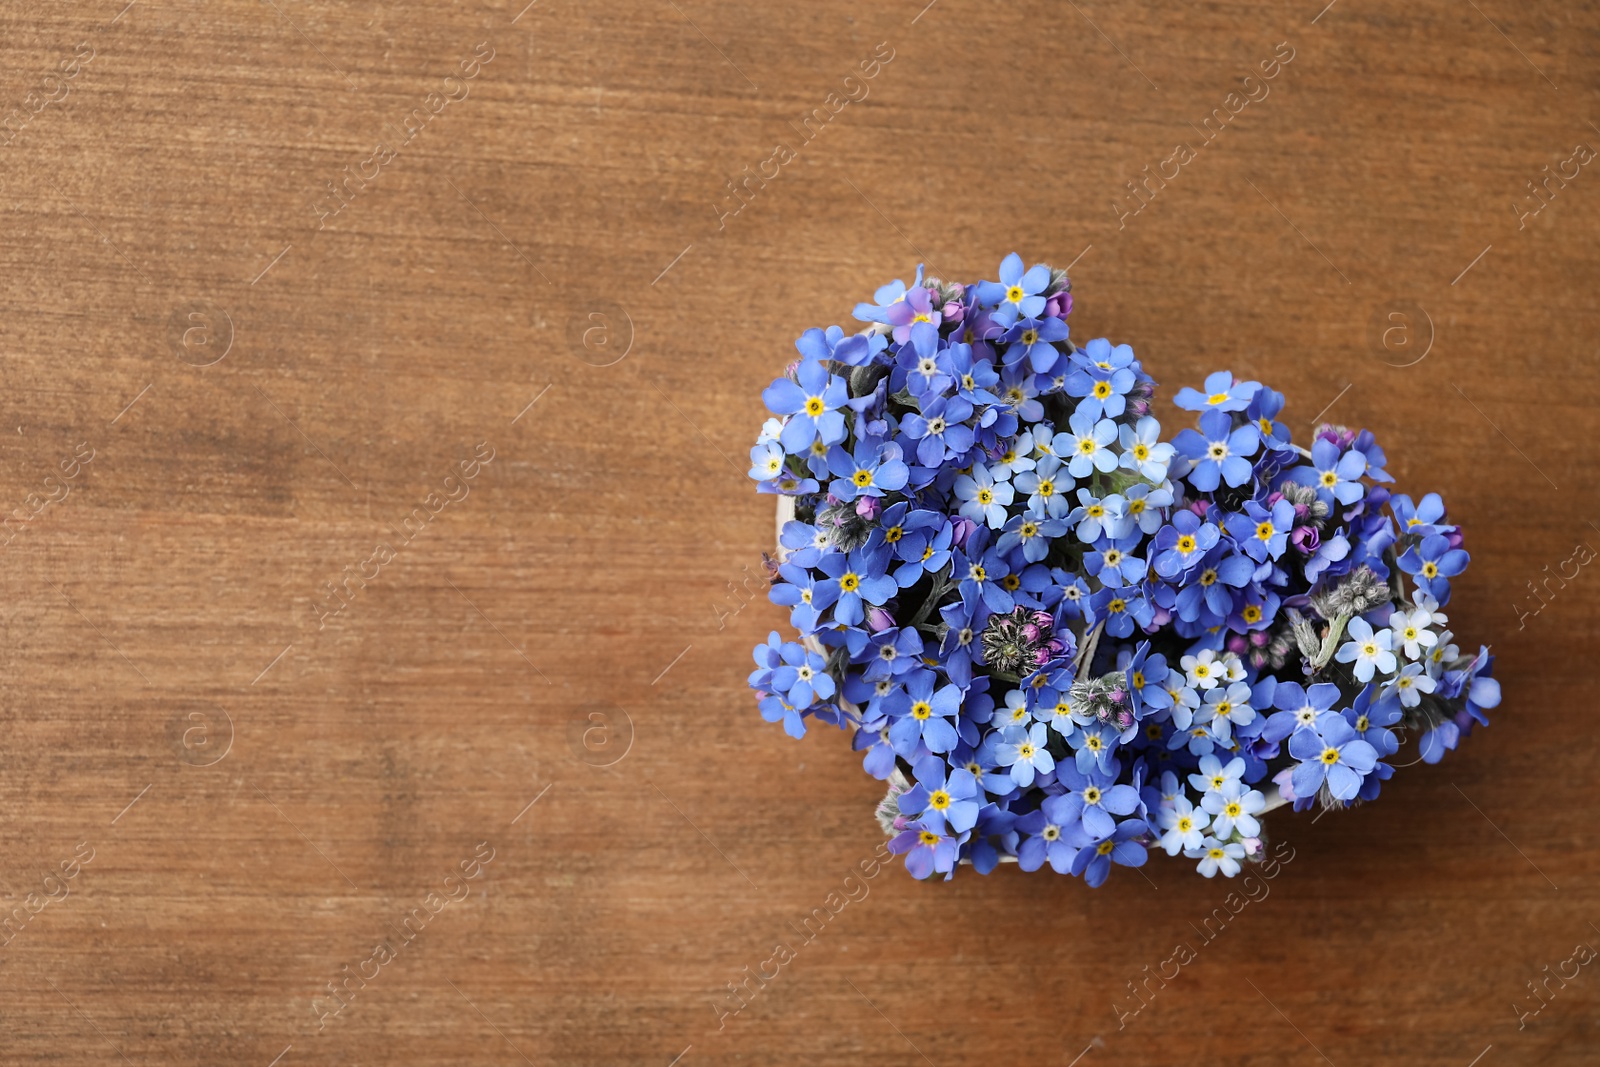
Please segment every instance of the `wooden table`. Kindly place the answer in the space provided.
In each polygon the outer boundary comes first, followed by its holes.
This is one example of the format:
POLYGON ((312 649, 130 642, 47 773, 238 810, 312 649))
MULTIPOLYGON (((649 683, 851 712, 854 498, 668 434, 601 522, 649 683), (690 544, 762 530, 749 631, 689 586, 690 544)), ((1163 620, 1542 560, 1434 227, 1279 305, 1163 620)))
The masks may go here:
POLYGON ((430 5, 79 0, 0 12, 0 276, 4 321, 0 888, 13 914, 0 955, 0 1060, 8 1064, 1228 1064, 1594 1064, 1600 973, 1567 960, 1600 940, 1593 698, 1599 577, 1585 567, 1535 605, 1528 589, 1599 538, 1595 289, 1600 176, 1580 158, 1600 147, 1595 4, 1322 1, 1218 4, 747 4, 693 0, 430 5), (750 646, 784 621, 756 580, 773 513, 743 474, 765 386, 806 326, 836 322, 889 277, 988 277, 1011 249, 1075 267, 1074 336, 1128 340, 1170 391, 1225 366, 1285 391, 1297 434, 1321 413, 1377 432, 1403 490, 1444 493, 1475 557, 1449 612, 1463 643, 1492 642, 1506 698, 1493 723, 1440 765, 1408 767, 1375 805, 1335 816, 1273 818, 1294 859, 1235 915, 1225 886, 1163 857, 1099 890, 1042 872, 924 884, 874 862, 878 789, 836 733, 793 741, 759 719, 745 685, 750 646), (1195 957, 1169 981, 1150 980, 1183 944, 1195 957))

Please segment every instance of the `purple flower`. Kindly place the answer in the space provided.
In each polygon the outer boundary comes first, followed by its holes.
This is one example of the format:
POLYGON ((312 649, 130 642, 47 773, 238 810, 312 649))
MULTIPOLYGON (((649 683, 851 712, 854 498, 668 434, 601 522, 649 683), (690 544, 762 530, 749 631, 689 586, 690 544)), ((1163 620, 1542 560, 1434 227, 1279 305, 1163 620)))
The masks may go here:
POLYGON ((824 445, 836 444, 844 439, 846 431, 844 418, 839 409, 848 401, 848 389, 844 378, 830 375, 821 361, 805 359, 799 363, 794 381, 784 378, 776 379, 763 393, 763 400, 773 413, 788 416, 778 439, 789 454, 799 454, 820 436, 824 445))
POLYGON ((888 847, 893 854, 904 854, 907 869, 917 880, 925 879, 935 872, 951 876, 959 851, 959 842, 956 836, 933 829, 919 823, 915 823, 890 840, 888 847))
POLYGON ((1015 606, 1014 597, 1001 582, 1011 571, 1003 555, 996 549, 985 550, 981 540, 977 545, 969 545, 966 551, 956 553, 954 557, 954 577, 958 580, 961 598, 968 611, 978 617, 989 612, 998 613, 1008 612, 1015 606), (978 610, 980 605, 987 611, 982 613, 978 610))
POLYGON ((967 832, 976 823, 980 807, 976 779, 969 771, 959 768, 950 769, 942 758, 931 756, 917 762, 914 769, 918 784, 898 799, 898 807, 903 814, 917 817, 922 824, 934 829, 942 829, 946 826, 958 833, 967 832))
POLYGON ((885 573, 887 552, 865 548, 845 554, 833 552, 822 555, 817 564, 829 580, 818 585, 836 598, 834 620, 850 627, 859 624, 864 618, 864 604, 881 605, 898 591, 897 582, 885 573))
POLYGON ((821 361, 832 360, 853 366, 870 362, 874 356, 886 346, 887 342, 881 335, 873 333, 853 335, 846 338, 841 327, 834 325, 828 327, 826 331, 816 328, 808 329, 794 344, 803 357, 821 361))
POLYGON ((1399 522, 1402 533, 1412 533, 1422 536, 1444 532, 1453 528, 1444 522, 1445 508, 1441 497, 1436 492, 1425 495, 1419 504, 1414 504, 1411 498, 1404 494, 1395 494, 1390 498, 1389 505, 1399 522))
POLYGON ((1273 706, 1279 709, 1267 718, 1262 736, 1270 741, 1277 742, 1300 730, 1316 731, 1318 722, 1340 698, 1340 688, 1332 683, 1316 683, 1307 688, 1295 682, 1279 682, 1272 695, 1273 706))
POLYGON ((871 657, 863 672, 864 679, 871 681, 899 676, 918 667, 924 647, 923 640, 915 627, 900 628, 892 626, 873 634, 868 646, 871 657))
POLYGON ((1073 862, 1072 870, 1074 874, 1081 874, 1090 887, 1097 887, 1103 884, 1108 876, 1113 862, 1119 865, 1134 867, 1144 866, 1148 858, 1148 849, 1136 839, 1149 833, 1149 827, 1142 818, 1129 818, 1118 824, 1112 834, 1103 840, 1085 845, 1078 853, 1073 862))
POLYGON ((1262 386, 1254 381, 1236 382, 1230 371, 1218 371, 1211 374, 1205 379, 1203 392, 1189 387, 1181 388, 1174 398, 1174 403, 1182 409, 1194 411, 1219 411, 1223 412, 1242 411, 1249 407, 1251 399, 1262 386))
MULTIPOLYGON (((878 288, 874 295, 874 303, 857 303, 853 313, 855 318, 861 321, 875 322, 888 324, 888 311, 907 296, 908 288, 899 278, 894 281, 878 288)), ((924 267, 919 263, 912 287, 917 288, 922 287, 924 267)))
POLYGON ((1027 359, 1034 373, 1049 374, 1058 362, 1060 354, 1054 343, 1065 340, 1070 332, 1067 324, 1058 318, 1024 318, 1011 327, 1002 338, 1009 344, 1003 361, 1009 366, 1027 359))
POLYGON ((1342 715, 1328 715, 1321 718, 1313 729, 1297 731, 1290 739, 1290 754, 1300 762, 1294 769, 1292 779, 1294 793, 1299 797, 1313 797, 1325 782, 1334 800, 1346 801, 1355 797, 1365 776, 1372 772, 1379 755, 1371 744, 1360 739, 1354 729, 1342 715))
POLYGON ((850 501, 861 495, 880 498, 885 492, 901 490, 908 483, 909 469, 901 459, 900 445, 868 439, 857 445, 853 454, 836 445, 828 452, 828 467, 834 478, 829 487, 829 492, 841 501, 850 501))
POLYGON ((1230 515, 1226 521, 1227 530, 1251 558, 1259 562, 1280 557, 1284 553, 1295 516, 1294 505, 1280 497, 1269 509, 1253 500, 1244 501, 1243 512, 1230 515))
POLYGON ((771 673, 770 688, 775 692, 783 694, 791 705, 801 709, 809 707, 819 699, 829 700, 836 691, 834 680, 826 671, 826 659, 796 642, 787 642, 780 649, 780 663, 771 673))
POLYGON ((931 752, 938 753, 948 752, 957 743, 957 732, 951 720, 960 712, 961 688, 951 683, 935 690, 936 676, 932 671, 920 670, 910 675, 903 690, 886 702, 886 708, 895 719, 890 728, 890 742, 902 758, 912 759, 920 742, 931 752))
POLYGON ((1154 569, 1161 577, 1175 581, 1183 577, 1195 566, 1206 559, 1207 554, 1216 544, 1220 536, 1220 529, 1188 510, 1179 510, 1172 517, 1172 522, 1157 533, 1150 555, 1154 558, 1154 569))
POLYGON ((974 441, 973 430, 964 423, 972 414, 972 405, 959 397, 937 396, 927 400, 920 414, 909 414, 901 424, 902 430, 909 439, 916 442, 916 456, 924 466, 933 467, 940 465, 947 457, 963 456, 972 448, 974 441))
POLYGON ((779 576, 783 580, 773 584, 768 597, 773 603, 791 608, 791 624, 802 634, 810 634, 818 628, 822 612, 830 606, 837 597, 837 589, 833 584, 819 579, 808 569, 790 562, 779 566, 779 576))
POLYGON ((979 285, 979 299, 986 303, 998 304, 992 315, 995 322, 1003 326, 1010 326, 1018 317, 1031 318, 1039 316, 1046 308, 1046 298, 1040 295, 1051 279, 1049 268, 1041 264, 1024 271, 1023 260, 1015 253, 1011 253, 1001 262, 998 283, 986 282, 979 285))
POLYGON ((1055 768, 1055 761, 1047 749, 1048 729, 1045 723, 1035 722, 1029 727, 1009 727, 1001 734, 1002 740, 994 750, 999 765, 1009 767, 1012 780, 1020 789, 1033 785, 1037 775, 1050 774, 1055 768))
POLYGON ((1025 871, 1036 871, 1047 861, 1057 873, 1068 874, 1078 849, 1067 840, 1078 814, 1069 798, 1063 795, 1046 797, 1040 807, 1017 821, 1016 828, 1019 833, 1026 835, 1017 848, 1018 866, 1025 871))
POLYGON ((1331 507, 1335 502, 1347 506, 1355 503, 1363 497, 1365 489, 1360 480, 1367 467, 1367 458, 1357 450, 1341 451, 1337 444, 1325 438, 1319 438, 1313 443, 1311 466, 1298 466, 1290 471, 1288 477, 1295 482, 1315 488, 1319 498, 1331 507))
POLYGON ((1448 579, 1462 573, 1470 559, 1466 550, 1452 547, 1444 534, 1430 534, 1400 556, 1399 565, 1404 572, 1413 576, 1417 586, 1436 598, 1441 605, 1447 604, 1450 596, 1450 585, 1448 579))
POLYGON ((1194 465, 1188 476, 1191 486, 1202 492, 1213 492, 1222 481, 1231 487, 1240 486, 1250 478, 1252 467, 1247 457, 1256 453, 1260 437, 1254 426, 1248 424, 1234 428, 1230 417, 1224 410, 1208 410, 1200 417, 1200 432, 1185 428, 1172 441, 1178 451, 1193 461, 1194 465))

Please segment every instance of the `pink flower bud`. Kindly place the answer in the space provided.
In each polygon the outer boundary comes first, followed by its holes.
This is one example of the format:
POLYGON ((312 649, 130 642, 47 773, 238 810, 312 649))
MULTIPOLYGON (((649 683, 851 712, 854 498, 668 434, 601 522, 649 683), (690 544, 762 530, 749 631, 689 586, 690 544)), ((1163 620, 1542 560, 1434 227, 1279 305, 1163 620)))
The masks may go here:
POLYGON ((1230 636, 1227 642, 1227 648, 1235 654, 1241 656, 1248 651, 1248 645, 1245 639, 1242 635, 1235 634, 1230 636))
POLYGON ((1257 647, 1264 647, 1269 643, 1271 638, 1267 631, 1263 630, 1253 631, 1249 636, 1250 643, 1257 647))
POLYGON ((1290 543, 1299 551, 1306 554, 1314 553, 1320 546, 1320 533, 1315 527, 1307 525, 1296 527, 1290 532, 1290 543))
POLYGON ((952 519, 952 542, 955 547, 964 550, 968 540, 977 529, 977 524, 971 520, 964 517, 958 516, 952 519))
POLYGON ((876 633, 892 628, 896 625, 896 621, 891 613, 881 607, 871 607, 867 613, 867 624, 870 631, 876 633))
POLYGON ((869 520, 876 520, 882 511, 882 502, 880 497, 864 496, 857 500, 855 509, 858 515, 869 520))
POLYGON ((945 304, 942 310, 942 317, 946 323, 959 323, 964 319, 965 311, 963 304, 958 301, 952 301, 945 304))

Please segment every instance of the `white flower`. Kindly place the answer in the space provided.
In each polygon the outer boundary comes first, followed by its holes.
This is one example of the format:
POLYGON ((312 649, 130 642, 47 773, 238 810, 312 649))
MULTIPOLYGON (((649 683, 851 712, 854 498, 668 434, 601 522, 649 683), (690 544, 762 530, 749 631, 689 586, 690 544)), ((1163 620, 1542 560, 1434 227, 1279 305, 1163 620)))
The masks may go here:
POLYGON ((1439 610, 1440 606, 1436 598, 1419 587, 1413 591, 1413 600, 1419 609, 1428 613, 1429 617, 1428 626, 1436 623, 1441 625, 1448 622, 1448 617, 1439 610))
POLYGON ((1354 663, 1353 671, 1357 680, 1363 683, 1371 681, 1375 672, 1390 674, 1396 669, 1397 661, 1392 650, 1393 633, 1387 628, 1376 632, 1366 620, 1358 616, 1351 619, 1347 627, 1347 632, 1351 639, 1339 648, 1335 658, 1341 663, 1354 663))
POLYGON ((1226 877, 1234 877, 1239 873, 1240 865, 1239 860, 1245 857, 1245 848, 1242 844, 1234 843, 1224 844, 1213 837, 1206 837, 1201 847, 1185 851, 1185 857, 1199 859, 1198 872, 1208 878, 1214 877, 1219 868, 1226 877))
POLYGON ((1210 824, 1211 816, 1204 810, 1197 811, 1187 797, 1178 796, 1170 808, 1164 808, 1158 812, 1158 825, 1165 831, 1158 843, 1173 857, 1181 850, 1192 850, 1201 848, 1206 836, 1201 832, 1210 824))
POLYGON ((1436 682, 1433 677, 1425 673, 1423 664, 1413 663, 1406 665, 1401 672, 1390 684, 1385 695, 1398 695, 1403 707, 1414 707, 1419 704, 1421 694, 1435 692, 1436 682))
POLYGON ((1203 808, 1213 816, 1212 831, 1224 838, 1232 836, 1236 830, 1243 837, 1254 837, 1260 834, 1260 825, 1255 816, 1263 810, 1266 803, 1264 794, 1243 784, 1236 779, 1226 783, 1221 790, 1208 793, 1202 800, 1203 808))
POLYGON ((1209 690, 1219 683, 1226 675, 1226 666, 1217 662, 1215 650, 1203 649, 1196 655, 1186 655, 1181 658, 1180 662, 1187 676, 1188 685, 1192 688, 1203 690, 1209 690))
POLYGON ((1192 786, 1203 793, 1219 791, 1231 781, 1237 782, 1241 780, 1246 767, 1245 759, 1236 756, 1225 765, 1216 755, 1209 754, 1200 758, 1199 773, 1189 775, 1189 781, 1192 786))
POLYGON ((1437 645, 1438 635, 1428 628, 1432 615, 1426 608, 1419 608, 1414 611, 1395 610, 1390 616, 1389 626, 1407 657, 1413 660, 1421 659, 1425 654, 1424 649, 1437 645))

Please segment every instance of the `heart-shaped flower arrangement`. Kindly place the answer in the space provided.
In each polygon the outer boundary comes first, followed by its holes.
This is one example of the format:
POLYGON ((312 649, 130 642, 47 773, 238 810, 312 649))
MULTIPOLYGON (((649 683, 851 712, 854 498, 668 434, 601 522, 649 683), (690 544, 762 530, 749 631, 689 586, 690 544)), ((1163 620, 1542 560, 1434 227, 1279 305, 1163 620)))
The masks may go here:
POLYGON ((789 609, 799 643, 769 635, 750 678, 764 718, 801 737, 809 719, 852 729, 867 772, 891 784, 878 816, 913 875, 951 874, 959 861, 987 874, 1004 858, 1103 883, 1114 864, 1141 867, 1151 846, 1194 859, 1207 878, 1263 857, 1261 813, 1279 805, 1341 807, 1376 797, 1406 739, 1432 764, 1501 699, 1487 648, 1463 655, 1441 611, 1469 557, 1438 496, 1390 495, 1384 453, 1369 432, 1321 424, 1307 449, 1291 442, 1280 393, 1222 370, 1173 397, 1177 408, 1198 413, 1198 424, 1163 442, 1152 380, 1126 344, 1068 342, 1072 298, 1066 274, 1009 255, 996 282, 894 281, 854 310, 866 330, 810 329, 796 342, 801 358, 763 393, 771 418, 752 450, 751 478, 779 498, 780 546, 770 599, 789 609))

